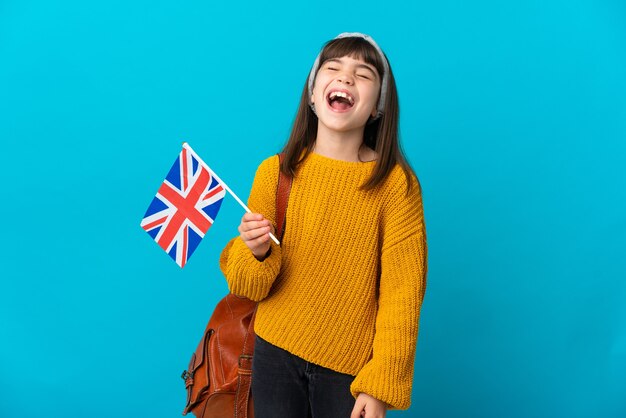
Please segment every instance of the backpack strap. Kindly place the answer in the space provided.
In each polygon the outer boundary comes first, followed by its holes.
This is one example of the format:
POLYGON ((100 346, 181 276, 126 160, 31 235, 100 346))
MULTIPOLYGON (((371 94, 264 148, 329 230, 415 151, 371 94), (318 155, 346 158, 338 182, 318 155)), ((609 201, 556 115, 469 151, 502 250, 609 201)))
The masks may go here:
POLYGON ((292 182, 292 177, 284 174, 280 169, 285 155, 284 152, 278 154, 279 158, 279 176, 276 197, 276 236, 282 243, 282 240, 284 233, 286 218, 286 214, 292 182))

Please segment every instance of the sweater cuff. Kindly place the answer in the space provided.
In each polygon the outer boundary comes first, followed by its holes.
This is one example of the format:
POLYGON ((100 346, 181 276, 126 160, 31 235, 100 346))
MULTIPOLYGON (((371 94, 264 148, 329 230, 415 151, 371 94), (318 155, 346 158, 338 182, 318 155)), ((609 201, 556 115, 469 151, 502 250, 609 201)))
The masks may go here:
POLYGON ((356 398, 359 393, 365 393, 387 404, 390 409, 407 410, 411 403, 412 369, 401 372, 401 376, 391 376, 392 371, 388 369, 394 369, 388 364, 377 365, 376 360, 372 359, 363 368, 357 375, 350 386, 351 393, 356 398))
POLYGON ((265 298, 268 294, 280 270, 281 264, 281 247, 272 242, 270 249, 270 254, 262 261, 257 260, 250 250, 239 236, 229 242, 221 254, 220 262, 220 266, 226 278, 230 292, 238 296, 241 296, 257 302, 265 298))

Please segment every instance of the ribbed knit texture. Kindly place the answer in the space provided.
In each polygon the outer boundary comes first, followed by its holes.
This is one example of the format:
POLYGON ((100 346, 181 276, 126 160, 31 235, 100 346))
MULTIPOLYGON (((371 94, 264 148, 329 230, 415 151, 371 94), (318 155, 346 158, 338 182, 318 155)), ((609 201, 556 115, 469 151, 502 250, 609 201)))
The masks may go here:
MULTIPOLYGON (((412 193, 406 196, 406 178, 402 169, 397 165, 382 185, 371 191, 360 191, 359 186, 369 177, 375 163, 344 162, 312 153, 300 167, 294 179, 287 210, 286 231, 280 247, 272 243, 270 255, 260 263, 239 237, 232 239, 223 251, 220 262, 231 292, 259 302, 254 331, 262 338, 308 361, 355 377, 351 387, 353 395, 363 392, 385 402, 395 409, 407 409, 410 405, 414 363, 420 311, 426 285, 427 249, 421 192, 414 177, 412 193)), ((278 156, 271 156, 258 167, 249 200, 249 207, 275 224, 275 196, 278 178, 278 156)))

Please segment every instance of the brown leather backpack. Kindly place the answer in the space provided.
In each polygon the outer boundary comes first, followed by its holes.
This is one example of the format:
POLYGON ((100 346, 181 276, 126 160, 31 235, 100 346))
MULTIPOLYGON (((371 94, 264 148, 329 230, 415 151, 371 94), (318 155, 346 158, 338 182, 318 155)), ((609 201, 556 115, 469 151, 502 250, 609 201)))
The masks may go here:
MULTIPOLYGON (((248 299, 230 293, 217 304, 200 342, 190 361, 188 368, 182 375, 187 391, 187 403, 182 415, 186 415, 191 411, 197 418, 254 418, 254 410, 251 396, 252 364, 255 334, 254 329, 254 319, 257 303, 248 299)), ((291 186, 291 178, 280 172, 276 198, 276 235, 281 241, 283 235, 287 204, 291 186)), ((282 163, 283 154, 278 156, 282 163)))

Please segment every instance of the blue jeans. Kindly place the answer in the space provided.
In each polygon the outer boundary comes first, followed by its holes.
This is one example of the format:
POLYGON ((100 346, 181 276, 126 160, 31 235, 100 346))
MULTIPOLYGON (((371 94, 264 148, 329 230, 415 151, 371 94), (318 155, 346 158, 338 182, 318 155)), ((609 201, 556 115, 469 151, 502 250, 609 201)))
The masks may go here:
POLYGON ((332 370, 309 362, 256 336, 253 363, 252 394, 255 418, 344 418, 349 418, 355 403, 355 399, 351 394, 349 388, 355 376, 337 372, 332 370))

